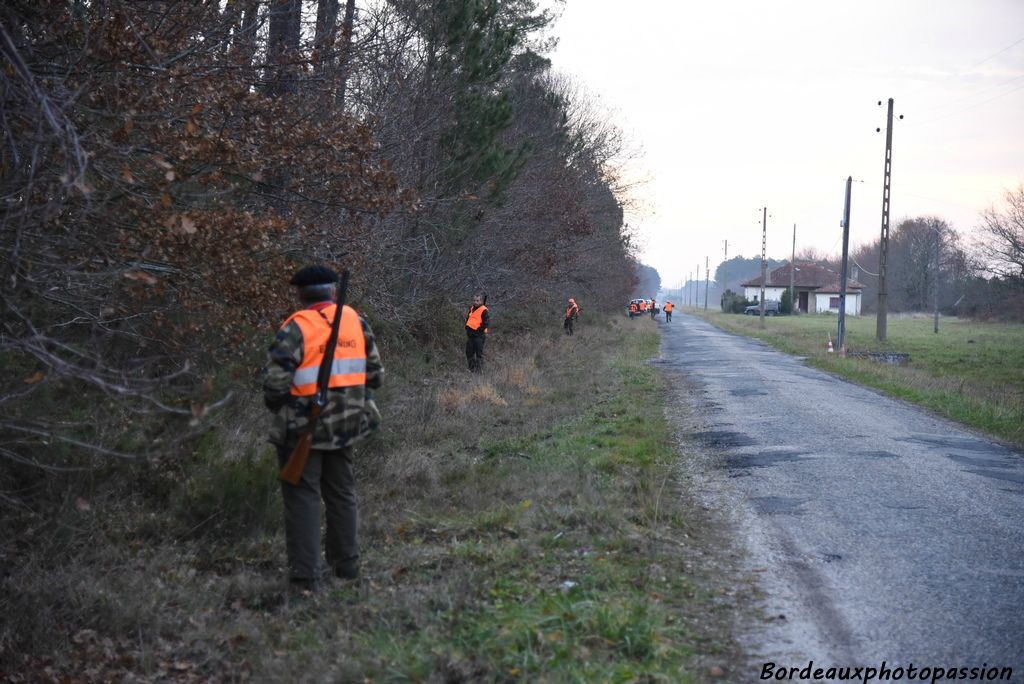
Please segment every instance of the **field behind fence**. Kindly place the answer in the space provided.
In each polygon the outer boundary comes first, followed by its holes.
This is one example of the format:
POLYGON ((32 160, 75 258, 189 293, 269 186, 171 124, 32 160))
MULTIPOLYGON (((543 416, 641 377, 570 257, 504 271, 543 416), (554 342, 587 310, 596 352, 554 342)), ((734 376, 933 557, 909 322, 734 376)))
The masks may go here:
POLYGON ((764 331, 760 329, 758 316, 697 312, 706 320, 726 330, 758 338, 783 351, 807 357, 810 364, 848 379, 879 389, 892 396, 920 405, 944 416, 1018 445, 1024 444, 1024 324, 986 322, 948 317, 941 317, 938 334, 933 332, 933 317, 925 314, 889 316, 887 340, 881 343, 875 339, 876 318, 872 315, 847 318, 846 349, 852 352, 894 352, 910 354, 910 361, 897 366, 866 359, 845 358, 827 352, 828 335, 835 345, 837 317, 833 315, 812 315, 767 317, 764 331))

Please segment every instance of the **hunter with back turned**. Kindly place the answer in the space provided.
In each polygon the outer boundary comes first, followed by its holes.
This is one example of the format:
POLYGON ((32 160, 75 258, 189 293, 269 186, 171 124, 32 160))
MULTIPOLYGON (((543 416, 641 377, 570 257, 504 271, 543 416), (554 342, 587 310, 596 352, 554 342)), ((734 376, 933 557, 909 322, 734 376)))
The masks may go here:
POLYGON ((326 506, 326 558, 332 572, 341 579, 356 579, 359 572, 359 551, 357 537, 357 509, 353 462, 353 446, 375 430, 381 420, 369 390, 380 388, 384 372, 371 328, 351 307, 343 306, 341 317, 337 319, 338 274, 323 266, 309 266, 298 271, 291 280, 303 308, 288 318, 280 328, 270 348, 263 380, 264 403, 274 414, 270 440, 277 447, 282 473, 291 465, 297 447, 314 422, 307 460, 293 485, 281 474, 285 515, 285 528, 289 579, 294 589, 318 591, 321 575, 320 498, 326 506), (338 330, 330 364, 325 361, 334 326, 338 330), (324 403, 316 409, 321 390, 324 403))

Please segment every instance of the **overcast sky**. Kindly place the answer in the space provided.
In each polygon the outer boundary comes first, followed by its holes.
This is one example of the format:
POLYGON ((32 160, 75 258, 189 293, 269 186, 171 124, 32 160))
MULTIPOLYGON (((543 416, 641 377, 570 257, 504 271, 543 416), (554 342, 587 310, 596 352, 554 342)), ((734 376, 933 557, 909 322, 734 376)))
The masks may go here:
POLYGON ((860 0, 844 3, 821 0, 729 0, 700 2, 663 0, 568 0, 553 31, 560 43, 551 57, 556 68, 575 76, 613 112, 614 119, 643 150, 633 172, 650 178, 638 195, 646 209, 629 218, 641 238, 643 260, 659 269, 665 286, 675 286, 710 255, 712 270, 723 258, 723 240, 729 240, 729 255, 760 255, 761 206, 768 206, 768 254, 781 259, 789 256, 794 222, 797 226, 797 249, 807 246, 838 254, 845 177, 863 181, 853 185, 851 244, 877 239, 880 227, 886 99, 895 98, 895 112, 906 117, 894 126, 891 224, 906 216, 938 215, 966 233, 977 224, 979 211, 1000 201, 1005 190, 1024 183, 1024 0, 860 0))

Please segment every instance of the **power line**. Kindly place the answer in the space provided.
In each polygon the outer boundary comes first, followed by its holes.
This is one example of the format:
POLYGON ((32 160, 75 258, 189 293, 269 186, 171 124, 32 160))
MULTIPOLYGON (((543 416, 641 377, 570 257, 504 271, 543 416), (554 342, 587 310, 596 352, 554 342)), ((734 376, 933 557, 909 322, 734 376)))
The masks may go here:
POLYGON ((920 122, 909 123, 905 126, 919 126, 945 119, 970 110, 1024 89, 1024 84, 988 99, 968 106, 961 109, 920 122))
MULTIPOLYGON (((960 69, 953 73, 942 77, 942 80, 953 78, 958 78, 973 69, 997 57, 1024 42, 1024 37, 1021 37, 1009 45, 966 67, 960 69)), ((918 86, 910 90, 906 94, 916 93, 920 89, 933 84, 923 83, 918 86)))
POLYGON ((904 195, 949 205, 973 211, 978 211, 978 207, 972 207, 942 199, 922 195, 908 192, 903 192, 904 195))
POLYGON ((851 253, 850 259, 858 266, 860 270, 869 275, 876 277, 880 274, 870 272, 857 262, 856 258, 851 253))
POLYGON ((964 72, 974 68, 1004 53, 1019 44, 1024 43, 1024 37, 1020 38, 1008 46, 970 66, 956 75, 960 75, 964 72))
POLYGON ((969 94, 946 102, 928 110, 933 112, 942 110, 953 105, 1000 88, 1019 79, 1024 78, 1024 74, 1017 74, 999 83, 969 94))

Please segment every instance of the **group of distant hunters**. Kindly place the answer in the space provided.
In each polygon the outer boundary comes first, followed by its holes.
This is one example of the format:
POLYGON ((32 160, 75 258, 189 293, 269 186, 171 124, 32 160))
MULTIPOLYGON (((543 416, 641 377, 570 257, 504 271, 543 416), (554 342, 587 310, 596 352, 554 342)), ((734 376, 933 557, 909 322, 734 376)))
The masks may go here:
POLYGON ((631 319, 638 316, 649 315, 653 320, 662 311, 664 311, 666 323, 672 321, 672 313, 674 306, 672 302, 666 301, 662 309, 659 308, 655 299, 633 299, 629 304, 628 309, 628 314, 631 319))

